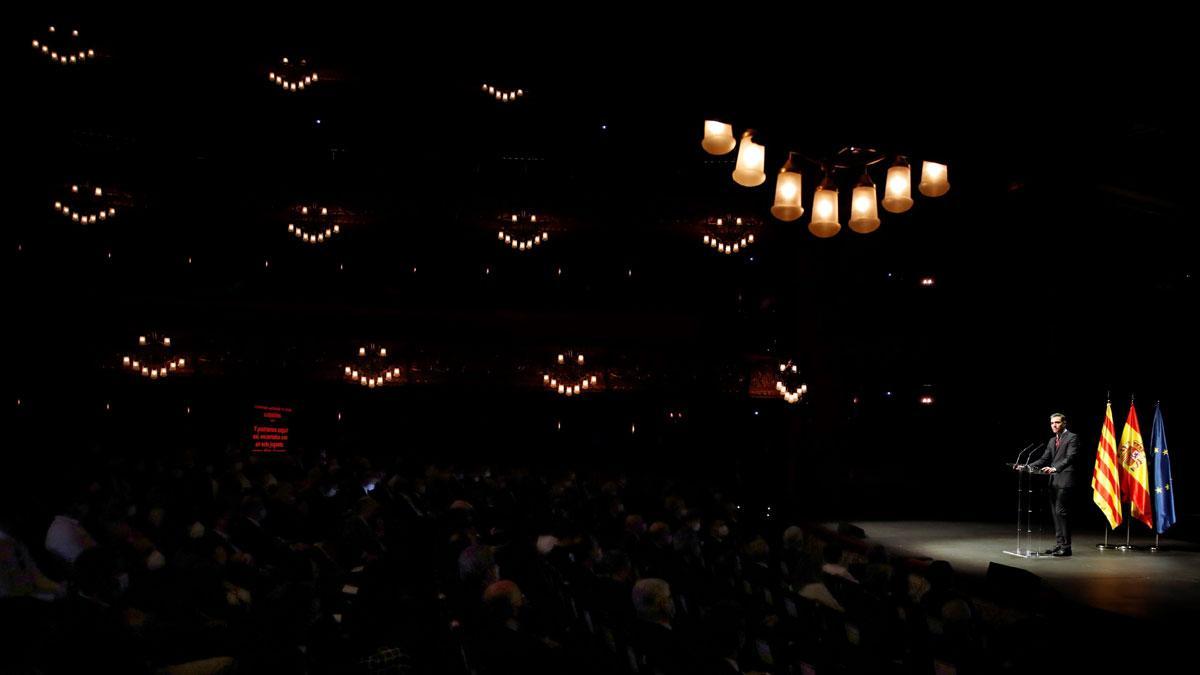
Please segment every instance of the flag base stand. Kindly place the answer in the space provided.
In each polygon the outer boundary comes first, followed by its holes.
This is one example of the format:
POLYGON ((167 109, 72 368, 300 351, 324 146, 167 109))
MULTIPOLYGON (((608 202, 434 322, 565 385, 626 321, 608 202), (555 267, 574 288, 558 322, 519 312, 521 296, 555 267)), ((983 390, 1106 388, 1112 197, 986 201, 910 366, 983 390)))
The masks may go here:
POLYGON ((1111 548, 1125 552, 1130 551, 1145 551, 1149 550, 1149 547, 1138 545, 1122 544, 1124 545, 1119 545, 1111 546, 1111 548))
POLYGON ((1128 545, 1128 540, 1125 545, 1109 544, 1109 531, 1105 531, 1104 543, 1095 544, 1096 549, 1101 551, 1110 550, 1129 550, 1128 545))
POLYGON ((1156 552, 1159 550, 1158 543, 1158 534, 1155 538, 1154 546, 1136 545, 1131 544, 1131 519, 1125 518, 1126 530, 1126 541, 1122 544, 1109 544, 1109 532, 1105 530, 1105 539, 1104 543, 1094 545, 1099 550, 1115 550, 1124 552, 1137 551, 1143 551, 1156 552))
POLYGON ((1032 551, 1020 551, 1019 549, 1015 551, 1004 550, 1003 553, 1009 555, 1028 559, 1032 558, 1053 557, 1044 554, 1032 551))

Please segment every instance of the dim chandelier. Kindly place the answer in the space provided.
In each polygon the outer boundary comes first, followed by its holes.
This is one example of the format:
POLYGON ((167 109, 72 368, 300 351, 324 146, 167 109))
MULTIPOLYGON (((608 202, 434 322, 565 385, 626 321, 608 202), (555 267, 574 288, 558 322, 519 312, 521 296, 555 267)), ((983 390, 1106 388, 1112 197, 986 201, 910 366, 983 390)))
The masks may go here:
POLYGON ((336 208, 332 213, 328 207, 315 205, 294 207, 295 214, 293 222, 288 222, 287 229, 296 239, 307 243, 318 244, 328 241, 341 232, 341 225, 338 221, 340 213, 336 208))
POLYGON ((177 358, 171 355, 172 345, 172 338, 152 333, 148 335, 139 336, 136 352, 132 355, 126 355, 122 357, 122 367, 137 375, 152 380, 166 379, 170 374, 182 374, 186 372, 187 360, 181 356, 177 358))
POLYGON ((41 39, 32 39, 32 47, 48 57, 50 61, 62 65, 80 64, 96 57, 94 49, 84 48, 80 42, 79 29, 73 29, 69 31, 59 31, 54 25, 48 27, 46 36, 41 39))
POLYGON ((555 365, 549 372, 542 375, 543 384, 552 391, 567 397, 580 396, 583 392, 597 390, 599 383, 598 376, 587 372, 585 368, 585 357, 582 353, 567 352, 558 354, 555 361, 555 365))
POLYGON ((53 206, 55 211, 75 222, 83 224, 89 224, 107 220, 117 215, 115 207, 109 205, 109 196, 100 186, 95 186, 72 184, 70 188, 70 195, 63 201, 55 201, 53 206))
POLYGON ((726 215, 721 217, 707 218, 702 223, 702 243, 719 253, 730 254, 742 252, 755 242, 755 233, 762 224, 756 218, 726 215))
POLYGON ((343 372, 344 378, 348 381, 370 389, 402 383, 403 379, 403 370, 398 366, 391 365, 388 359, 388 350, 384 347, 373 344, 359 347, 354 365, 344 365, 343 372))
POLYGON ((517 214, 508 214, 500 218, 501 226, 497 233, 497 239, 511 249, 523 252, 528 251, 546 242, 549 236, 548 230, 542 229, 548 225, 548 219, 543 216, 540 220, 538 215, 524 212, 517 214))
POLYGON ((798 365, 789 360, 779 365, 779 372, 775 387, 782 397, 787 403, 794 404, 799 402, 806 397, 808 390, 807 384, 801 381, 798 365))
POLYGON ((294 92, 302 91, 318 82, 318 72, 308 65, 307 59, 291 60, 287 57, 283 57, 277 73, 274 69, 268 73, 269 81, 280 86, 283 91, 294 92))
POLYGON ((491 97, 495 100, 504 103, 514 103, 518 98, 522 97, 526 94, 523 89, 507 90, 503 90, 486 83, 481 86, 481 91, 491 97))
MULTIPOLYGON (((791 151, 776 178, 774 203, 770 211, 775 218, 787 222, 798 220, 805 212, 802 202, 802 175, 800 165, 802 161, 817 166, 822 179, 814 192, 809 230, 817 237, 830 238, 843 228, 839 218, 838 187, 834 177, 841 171, 862 171, 852 193, 849 228, 863 234, 875 231, 880 226, 876 190, 869 169, 889 158, 893 160, 887 172, 882 207, 890 213, 904 213, 912 207, 911 184, 911 168, 907 157, 885 153, 875 149, 847 146, 828 158, 813 159, 791 151)), ((766 146, 755 142, 753 129, 745 131, 739 141, 734 137, 732 125, 715 120, 705 120, 701 147, 712 155, 726 155, 738 147, 737 161, 732 176, 737 185, 755 187, 765 182, 766 146)), ((948 167, 944 164, 926 160, 922 163, 919 190, 925 197, 940 197, 949 191, 948 167)))

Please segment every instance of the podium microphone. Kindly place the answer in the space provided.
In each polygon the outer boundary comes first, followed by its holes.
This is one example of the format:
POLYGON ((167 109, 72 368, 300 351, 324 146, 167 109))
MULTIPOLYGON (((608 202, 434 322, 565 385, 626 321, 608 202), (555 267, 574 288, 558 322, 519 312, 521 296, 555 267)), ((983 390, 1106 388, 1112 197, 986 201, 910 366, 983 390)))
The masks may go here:
POLYGON ((1027 446, 1021 451, 1018 454, 1016 459, 1013 464, 1014 469, 1019 466, 1021 466, 1020 461, 1020 457, 1030 451, 1036 448, 1040 443, 1036 441, 1027 446))

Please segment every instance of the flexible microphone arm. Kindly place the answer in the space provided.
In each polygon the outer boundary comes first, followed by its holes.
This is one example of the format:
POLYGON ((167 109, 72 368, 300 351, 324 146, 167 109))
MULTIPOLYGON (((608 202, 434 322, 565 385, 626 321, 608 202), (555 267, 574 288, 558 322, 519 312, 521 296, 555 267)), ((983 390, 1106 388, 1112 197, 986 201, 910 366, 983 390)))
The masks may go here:
POLYGON ((1021 466, 1020 461, 1020 457, 1030 451, 1036 448, 1040 443, 1036 441, 1029 445, 1019 452, 1015 461, 1014 462, 1014 467, 1021 466))

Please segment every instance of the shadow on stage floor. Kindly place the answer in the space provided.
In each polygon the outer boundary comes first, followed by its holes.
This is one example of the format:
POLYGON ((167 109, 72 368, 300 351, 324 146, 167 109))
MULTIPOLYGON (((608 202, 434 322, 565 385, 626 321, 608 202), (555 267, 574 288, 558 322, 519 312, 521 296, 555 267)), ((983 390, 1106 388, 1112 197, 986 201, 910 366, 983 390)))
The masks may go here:
MULTIPOLYGON (((1131 543, 1145 547, 1135 551, 1098 550, 1095 545, 1104 541, 1103 532, 1074 533, 1073 554, 1070 558, 1041 557, 1025 558, 1004 553, 1018 549, 1014 523, 907 521, 854 521, 865 533, 867 544, 883 544, 892 556, 949 561, 965 591, 1017 604, 1025 602, 1047 616, 1053 637, 1047 644, 1047 670, 1073 670, 1072 665, 1126 663, 1151 666, 1167 655, 1185 656, 1196 651, 1187 632, 1200 616, 1200 544, 1162 538, 1159 552, 1144 550, 1154 543, 1153 535, 1135 533, 1131 543), (1019 598, 1020 593, 1037 597, 1019 598)), ((1040 551, 1054 547, 1053 532, 1021 539, 1021 550, 1040 551)))

